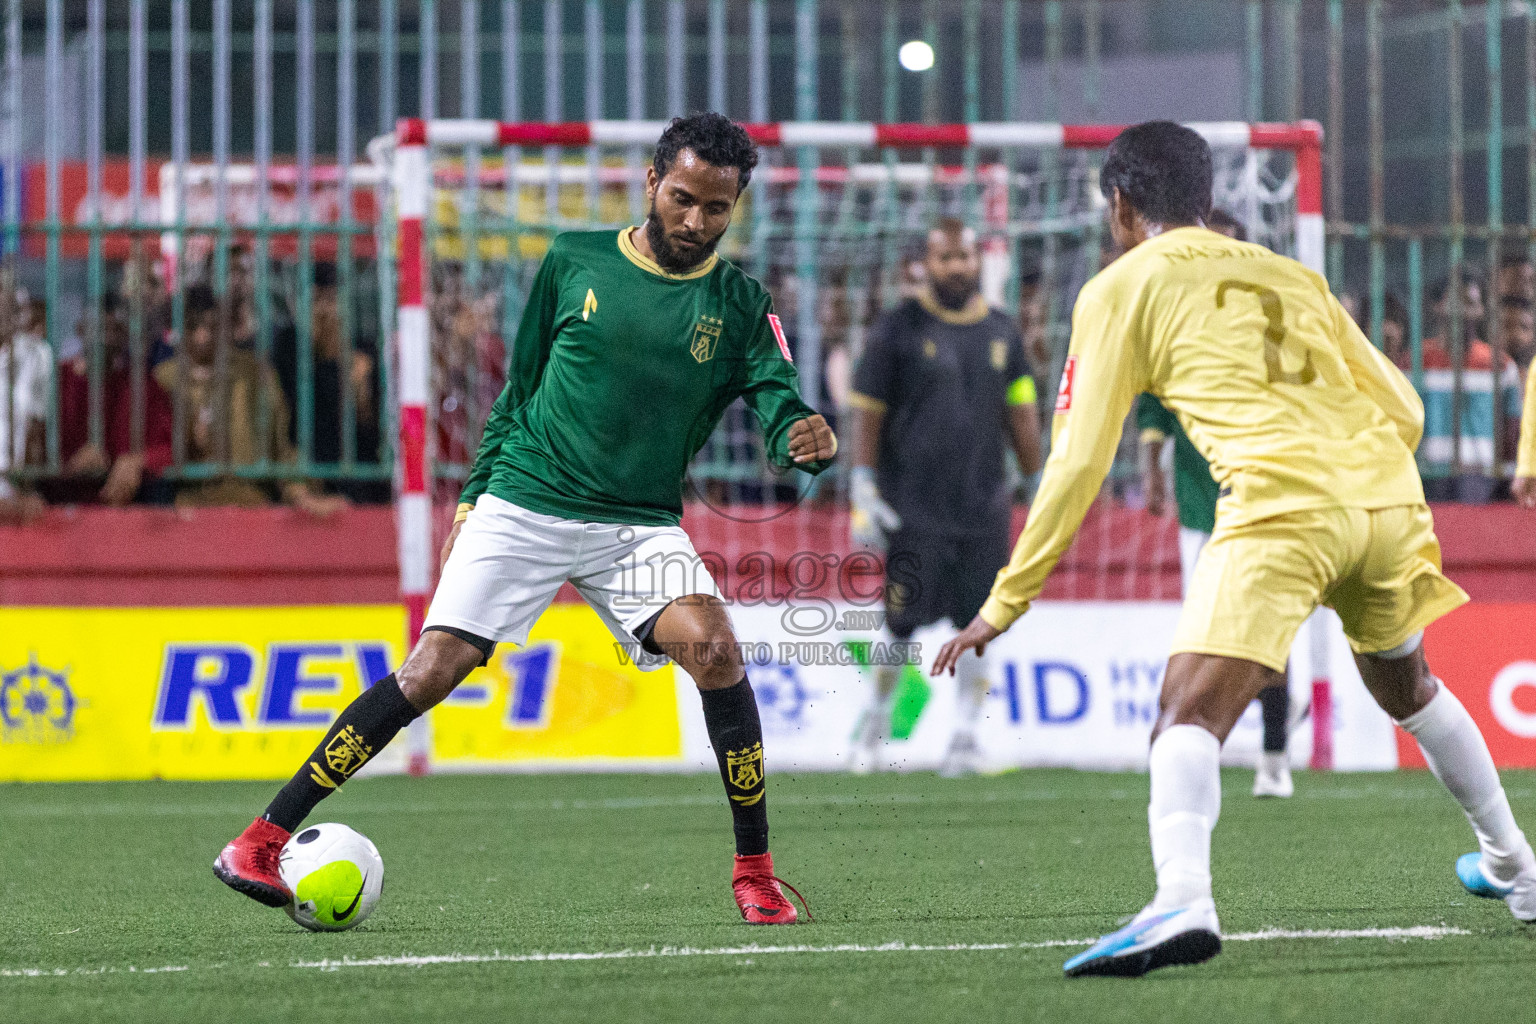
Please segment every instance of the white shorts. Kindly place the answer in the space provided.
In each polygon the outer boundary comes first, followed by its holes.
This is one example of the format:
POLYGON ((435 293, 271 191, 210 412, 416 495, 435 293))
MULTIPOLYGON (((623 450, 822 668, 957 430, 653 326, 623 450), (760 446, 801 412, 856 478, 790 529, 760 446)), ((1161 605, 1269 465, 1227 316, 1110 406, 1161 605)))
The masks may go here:
MULTIPOLYGON (((485 493, 465 521, 439 581, 424 626, 447 626, 498 642, 525 644, 532 626, 552 602, 562 584, 569 581, 622 643, 636 643, 635 632, 674 599, 695 594, 721 596, 712 576, 682 528, 583 522, 537 513, 485 493)), ((641 655, 637 648, 631 653, 640 668, 651 671, 667 663, 665 656, 641 655)))

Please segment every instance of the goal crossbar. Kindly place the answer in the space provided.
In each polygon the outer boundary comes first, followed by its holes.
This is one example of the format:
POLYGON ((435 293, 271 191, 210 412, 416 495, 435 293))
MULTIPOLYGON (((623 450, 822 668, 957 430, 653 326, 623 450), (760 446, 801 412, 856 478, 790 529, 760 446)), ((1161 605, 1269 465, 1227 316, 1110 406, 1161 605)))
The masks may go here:
MULTIPOLYGON (((793 121, 742 125, 756 144, 773 147, 941 148, 956 147, 1103 148, 1113 141, 1125 125, 1078 125, 1048 122, 984 122, 949 124, 793 121)), ((546 145, 564 146, 653 144, 669 124, 664 121, 503 122, 486 119, 405 119, 399 122, 395 138, 398 145, 483 146, 546 145)), ((1302 121, 1293 123, 1189 122, 1187 126, 1200 133, 1215 148, 1243 147, 1303 150, 1321 148, 1322 130, 1318 122, 1302 121)))

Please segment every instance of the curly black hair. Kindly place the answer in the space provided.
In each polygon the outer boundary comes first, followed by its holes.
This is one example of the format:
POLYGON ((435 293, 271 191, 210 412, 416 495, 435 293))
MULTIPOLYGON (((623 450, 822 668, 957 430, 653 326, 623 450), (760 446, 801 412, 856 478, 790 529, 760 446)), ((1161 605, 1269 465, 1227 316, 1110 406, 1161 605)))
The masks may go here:
POLYGON ((704 162, 717 167, 736 167, 739 173, 738 194, 747 187, 758 158, 756 146, 742 127, 724 115, 712 112, 701 112, 674 118, 662 134, 655 148, 653 163, 658 179, 666 176, 681 149, 690 149, 704 162))
POLYGON ((1127 128, 1118 135, 1108 149, 1100 173, 1100 190, 1106 199, 1111 199, 1116 188, 1147 221, 1166 224, 1187 224, 1205 220, 1212 207, 1213 168, 1211 150, 1203 137, 1191 129, 1169 121, 1150 121, 1127 128))

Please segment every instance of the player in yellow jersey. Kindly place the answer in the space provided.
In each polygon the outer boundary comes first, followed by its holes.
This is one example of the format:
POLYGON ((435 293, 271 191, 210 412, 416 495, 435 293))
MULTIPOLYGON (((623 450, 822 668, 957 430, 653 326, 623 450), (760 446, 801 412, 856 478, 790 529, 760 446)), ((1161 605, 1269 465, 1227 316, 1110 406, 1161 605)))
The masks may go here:
POLYGON ((1511 488, 1515 498, 1525 508, 1536 509, 1536 360, 1533 360, 1528 372, 1520 432, 1516 475, 1511 488))
POLYGON ((1024 531, 979 615, 937 658, 934 671, 950 670, 961 652, 982 648, 1025 612, 1075 532, 1110 467, 1123 423, 1138 392, 1151 391, 1174 413, 1222 486, 1214 534, 1196 566, 1165 675, 1151 749, 1149 822, 1157 885, 1155 898, 1132 922, 1066 963, 1067 974, 1139 975, 1165 965, 1202 962, 1220 951, 1219 925, 1211 897, 1210 837, 1220 809, 1219 746, 1260 688, 1281 682, 1288 648, 1301 622, 1320 603, 1339 613, 1365 684, 1380 705, 1418 742, 1430 767, 1466 811, 1481 848, 1457 861, 1457 875, 1472 894, 1504 899, 1519 920, 1536 919, 1536 858, 1513 817, 1486 745, 1466 709, 1431 675, 1421 649, 1423 628, 1468 599, 1441 571, 1438 545, 1412 454, 1422 432, 1422 407, 1408 382, 1363 336, 1318 275, 1294 261, 1206 230, 1202 222, 1211 205, 1212 164, 1208 146, 1196 132, 1167 121, 1127 128, 1109 148, 1101 174, 1113 235, 1127 253, 1090 281, 1078 297, 1046 469, 1024 531))

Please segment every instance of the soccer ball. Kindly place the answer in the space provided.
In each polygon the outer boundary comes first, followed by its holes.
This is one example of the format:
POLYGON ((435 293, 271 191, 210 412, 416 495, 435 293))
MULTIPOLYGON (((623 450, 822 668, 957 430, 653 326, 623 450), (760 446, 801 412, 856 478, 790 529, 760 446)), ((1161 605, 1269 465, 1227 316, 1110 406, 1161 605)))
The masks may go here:
POLYGON ((360 833, 342 824, 326 823, 305 828, 291 837, 279 855, 279 872, 283 881, 296 896, 285 909, 289 916, 304 928, 315 931, 340 931, 355 927, 370 915, 380 898, 383 879, 383 862, 373 843, 360 833))

